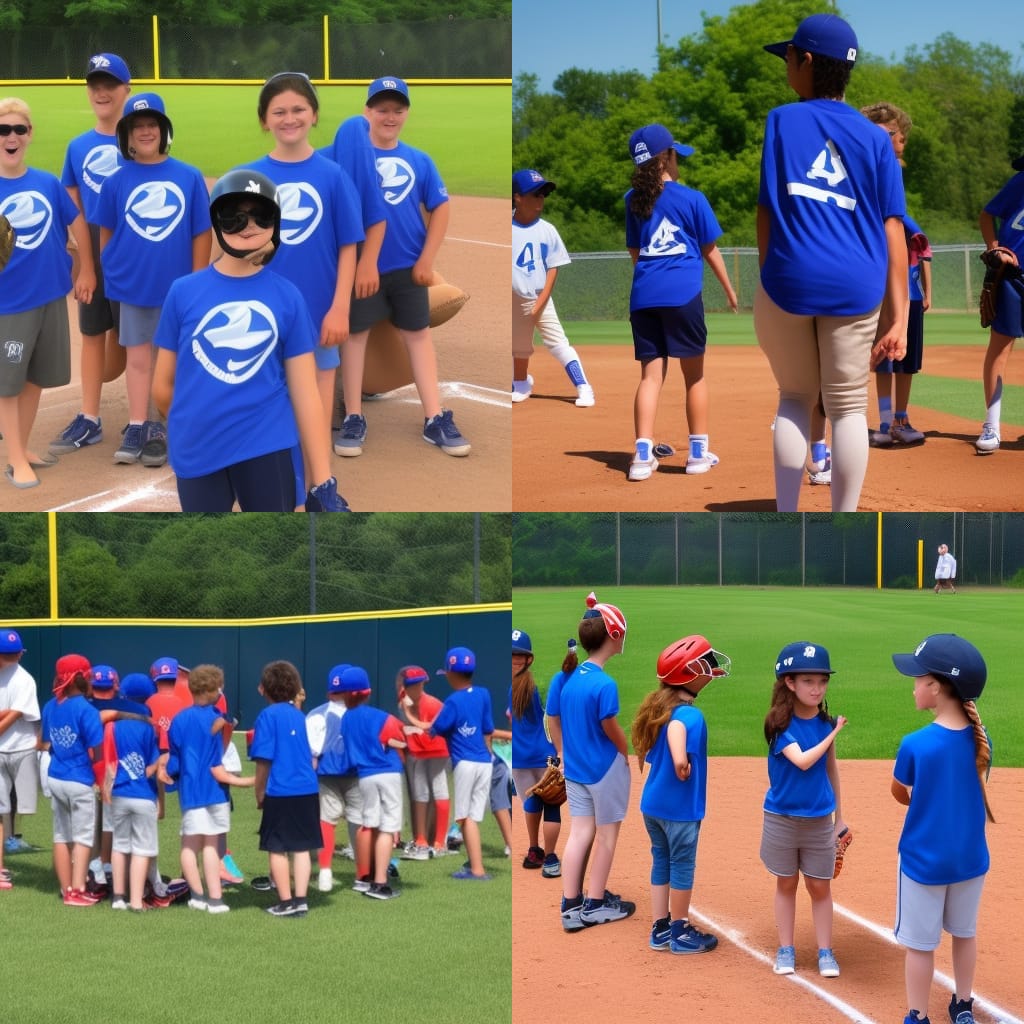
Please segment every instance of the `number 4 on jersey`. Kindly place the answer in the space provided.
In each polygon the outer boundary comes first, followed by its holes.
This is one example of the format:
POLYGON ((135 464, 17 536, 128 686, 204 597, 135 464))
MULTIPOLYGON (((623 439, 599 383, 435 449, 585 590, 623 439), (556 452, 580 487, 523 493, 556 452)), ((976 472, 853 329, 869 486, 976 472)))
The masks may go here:
POLYGON ((818 155, 807 174, 808 179, 824 179, 830 187, 834 187, 848 177, 844 164, 832 141, 828 140, 825 147, 818 155))
POLYGON ((528 273, 533 273, 536 266, 533 243, 527 243, 523 248, 518 257, 516 263, 518 267, 528 273))

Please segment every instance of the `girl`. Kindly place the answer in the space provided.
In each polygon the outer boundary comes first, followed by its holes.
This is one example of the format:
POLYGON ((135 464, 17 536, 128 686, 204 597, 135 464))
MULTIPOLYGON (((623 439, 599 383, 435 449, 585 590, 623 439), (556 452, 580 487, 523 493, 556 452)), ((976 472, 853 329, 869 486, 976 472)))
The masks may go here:
POLYGON ((737 300, 715 241, 723 234, 706 197, 678 182, 678 155, 692 155, 693 148, 674 142, 668 129, 657 123, 635 130, 628 145, 635 167, 630 191, 626 195, 626 244, 635 267, 629 305, 636 360, 641 363, 641 379, 634 401, 635 451, 628 475, 629 480, 647 480, 658 466, 652 446, 658 402, 670 357, 679 359, 686 387, 686 418, 690 432, 686 474, 705 473, 720 461, 708 448, 708 391, 703 371, 707 334, 701 292, 704 259, 724 289, 731 309, 737 310, 737 300))
POLYGON ((563 894, 561 913, 563 928, 570 933, 592 925, 622 920, 633 914, 636 906, 605 889, 621 824, 628 806, 630 785, 627 739, 617 718, 619 707, 617 684, 603 669, 609 659, 623 652, 627 621, 615 605, 598 603, 594 592, 586 598, 587 609, 578 628, 579 641, 589 656, 580 666, 573 644, 559 672, 551 682, 546 708, 548 731, 564 765, 571 824, 562 864, 563 894), (584 871, 589 857, 591 861, 587 897, 583 896, 584 871))
POLYGON ((794 931, 797 889, 801 871, 811 900, 818 951, 818 969, 822 977, 838 977, 840 970, 832 949, 832 913, 831 880, 834 876, 837 839, 847 830, 842 817, 838 770, 833 741, 848 721, 842 716, 830 718, 825 696, 831 670, 828 651, 822 646, 800 640, 783 648, 775 664, 776 680, 763 731, 769 746, 768 769, 770 784, 764 803, 764 821, 760 855, 767 869, 776 877, 775 916, 780 942, 774 966, 775 974, 792 974, 795 969, 794 931))
POLYGON ((927 1008, 934 971, 934 954, 944 929, 951 933, 955 989, 948 1008, 951 1024, 974 1024, 972 989, 977 956, 976 923, 981 894, 990 859, 985 836, 986 820, 995 821, 986 794, 986 781, 992 758, 991 744, 974 703, 984 689, 988 671, 980 652, 969 642, 953 633, 928 636, 913 653, 891 655, 897 671, 914 679, 915 708, 934 711, 934 722, 903 738, 897 753, 891 790, 895 799, 908 808, 899 843, 899 880, 895 937, 906 949, 907 1024, 928 1024, 927 1008), (950 809, 955 807, 955 823, 951 827, 950 809))
POLYGON ((642 774, 645 761, 652 767, 639 804, 652 845, 651 897, 653 921, 650 943, 651 949, 668 949, 674 954, 702 953, 717 947, 717 937, 697 930, 688 919, 698 838, 706 808, 707 732, 703 714, 693 706, 698 695, 712 679, 728 677, 732 661, 701 636, 692 634, 662 650, 656 667, 661 686, 644 698, 632 725, 632 740, 642 774))
MULTIPOLYGON (((542 703, 531 670, 534 658, 530 636, 524 630, 512 629, 512 682, 509 692, 509 708, 512 725, 512 771, 516 792, 523 795, 542 778, 549 758, 555 756, 557 750, 545 734, 542 703)), ((558 805, 544 803, 536 794, 523 798, 523 813, 530 845, 522 866, 526 869, 541 869, 543 877, 558 877, 561 873, 561 865, 555 850, 561 827, 561 813, 558 805), (541 845, 541 824, 543 820, 543 845, 541 845)))

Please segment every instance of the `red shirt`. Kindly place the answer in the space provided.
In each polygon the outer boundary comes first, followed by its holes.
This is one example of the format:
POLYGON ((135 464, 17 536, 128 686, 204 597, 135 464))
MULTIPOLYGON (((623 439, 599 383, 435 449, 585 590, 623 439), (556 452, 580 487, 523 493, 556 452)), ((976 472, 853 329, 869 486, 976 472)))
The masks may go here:
POLYGON ((158 692, 147 700, 146 704, 150 708, 158 736, 158 745, 161 752, 166 752, 168 748, 167 731, 175 715, 186 706, 178 696, 173 689, 159 689, 158 683, 158 692))
MULTIPOLYGON (((447 758, 449 753, 445 739, 440 736, 431 737, 425 733, 405 734, 404 738, 408 745, 408 754, 417 758, 447 758)), ((416 717, 420 720, 429 724, 436 718, 443 705, 442 701, 424 692, 421 696, 416 717)))

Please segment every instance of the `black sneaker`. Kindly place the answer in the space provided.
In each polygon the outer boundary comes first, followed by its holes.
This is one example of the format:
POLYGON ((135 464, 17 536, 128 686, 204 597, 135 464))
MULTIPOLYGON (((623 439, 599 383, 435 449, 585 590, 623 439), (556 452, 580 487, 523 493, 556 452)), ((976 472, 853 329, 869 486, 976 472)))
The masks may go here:
POLYGON ((400 893, 394 890, 387 884, 371 883, 370 888, 364 894, 365 896, 380 900, 390 900, 398 897, 400 893))
POLYGON ((288 900, 276 904, 266 908, 266 912, 276 917, 300 916, 304 916, 304 911, 300 915, 294 900, 288 900))
POLYGON ((272 879, 268 876, 257 876, 252 879, 250 884, 253 889, 257 891, 264 892, 270 891, 276 888, 272 879))
POLYGON ((140 460, 143 465, 149 467, 160 467, 166 464, 168 455, 167 448, 167 436, 165 426, 158 421, 146 421, 144 425, 144 442, 142 446, 140 460))
POLYGON ((293 912, 291 916, 300 917, 306 916, 308 912, 308 904, 305 898, 293 898, 291 902, 293 906, 293 912))

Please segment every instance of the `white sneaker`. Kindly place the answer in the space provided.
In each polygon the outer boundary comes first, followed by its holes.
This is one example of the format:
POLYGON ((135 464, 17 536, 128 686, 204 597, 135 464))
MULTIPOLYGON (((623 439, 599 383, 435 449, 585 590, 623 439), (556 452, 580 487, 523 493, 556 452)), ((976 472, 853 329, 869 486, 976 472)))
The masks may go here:
POLYGON ((593 388, 590 384, 577 385, 577 398, 574 403, 578 407, 593 407, 595 404, 595 396, 593 388))
POLYGON ((531 396, 534 382, 532 375, 528 374, 526 380, 527 387, 525 391, 519 391, 515 389, 515 382, 513 382, 513 387, 511 396, 511 400, 515 403, 523 402, 531 396))
POLYGON ((628 475, 629 481, 639 481, 648 479, 658 468, 659 463, 653 456, 647 460, 638 459, 635 454, 633 460, 630 465, 628 475))
POLYGON ((325 868, 319 870, 318 881, 318 890, 322 892, 330 892, 333 887, 333 875, 330 868, 325 868))
POLYGON ((831 485, 831 466, 827 469, 819 470, 808 467, 809 483, 812 485, 831 485))
POLYGON ((688 457, 685 469, 686 474, 702 474, 707 472, 719 463, 719 459, 717 455, 707 450, 702 458, 688 457))
POLYGON ((975 447, 978 454, 983 455, 991 454, 999 449, 1001 441, 999 431, 986 422, 983 426, 982 431, 975 443, 975 447))

